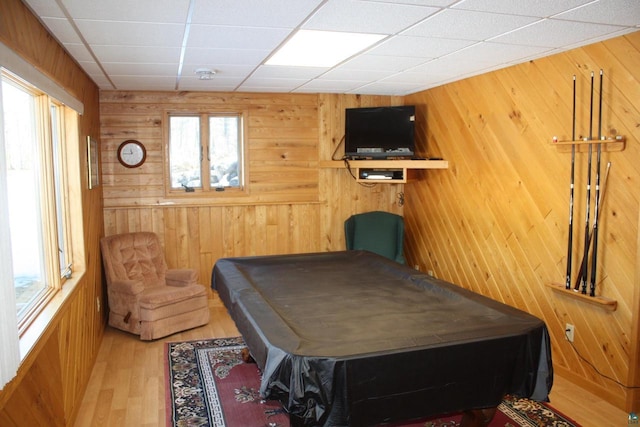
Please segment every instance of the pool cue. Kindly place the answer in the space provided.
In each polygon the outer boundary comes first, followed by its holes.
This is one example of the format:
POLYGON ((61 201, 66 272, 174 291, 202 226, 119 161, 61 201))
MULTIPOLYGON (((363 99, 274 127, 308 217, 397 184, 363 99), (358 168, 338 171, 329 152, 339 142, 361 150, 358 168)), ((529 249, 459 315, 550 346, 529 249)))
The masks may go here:
MULTIPOLYGON (((608 177, 611 165, 611 162, 608 162, 601 188, 599 200, 599 205, 602 206, 604 201, 604 197, 606 193, 608 177)), ((578 291, 579 289, 582 278, 582 274, 585 264, 589 261, 583 258, 578 271, 578 275, 575 282, 575 286, 574 290, 578 291)), ((589 246, 590 245, 593 235, 594 234, 590 233, 588 239, 589 246)), ((599 216, 601 210, 598 213, 599 216)))
MULTIPOLYGON (((573 218, 574 196, 575 166, 575 144, 572 142, 571 149, 571 167, 570 190, 569 213, 568 247, 567 248, 567 262, 565 288, 567 289, 571 289, 572 257, 573 235, 573 218)), ((576 113, 576 75, 573 75, 573 99, 572 122, 572 141, 575 141, 576 113)))
MULTIPOLYGON (((585 222, 584 245, 584 260, 587 260, 590 246, 588 242, 590 209, 591 191, 591 184, 592 152, 592 143, 591 141, 593 137, 592 131, 593 119, 593 105, 594 83, 594 73, 591 71, 591 90, 590 107, 589 130, 588 159, 588 167, 586 199, 585 222)), ((587 284, 588 262, 584 262, 582 271, 581 292, 582 294, 586 294, 587 284)))
POLYGON ((601 154, 602 122, 602 101, 603 71, 601 68, 600 73, 600 82, 599 105, 598 142, 597 149, 597 157, 595 193, 595 199, 594 214, 593 229, 592 233, 593 237, 592 262, 590 281, 590 296, 595 297, 597 259, 598 239, 598 224, 599 202, 599 194, 600 190, 599 186, 600 176, 601 154))

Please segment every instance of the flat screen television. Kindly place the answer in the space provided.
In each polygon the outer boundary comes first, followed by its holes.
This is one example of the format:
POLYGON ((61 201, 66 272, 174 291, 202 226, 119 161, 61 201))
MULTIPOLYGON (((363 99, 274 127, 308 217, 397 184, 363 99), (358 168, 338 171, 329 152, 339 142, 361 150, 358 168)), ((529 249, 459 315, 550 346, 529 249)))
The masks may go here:
POLYGON ((382 159, 393 157, 409 157, 414 156, 415 106, 386 106, 382 107, 348 108, 345 111, 345 157, 352 159, 363 159, 367 158, 382 159))

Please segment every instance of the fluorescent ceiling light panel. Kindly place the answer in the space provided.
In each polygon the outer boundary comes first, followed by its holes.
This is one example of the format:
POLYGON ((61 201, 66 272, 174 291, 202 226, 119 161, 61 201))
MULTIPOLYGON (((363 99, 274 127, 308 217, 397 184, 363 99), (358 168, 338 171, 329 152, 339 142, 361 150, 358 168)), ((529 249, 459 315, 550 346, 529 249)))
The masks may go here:
POLYGON ((379 34, 354 33, 312 30, 300 30, 279 49, 265 64, 270 65, 293 66, 323 67, 331 67, 376 43, 388 36, 379 34))

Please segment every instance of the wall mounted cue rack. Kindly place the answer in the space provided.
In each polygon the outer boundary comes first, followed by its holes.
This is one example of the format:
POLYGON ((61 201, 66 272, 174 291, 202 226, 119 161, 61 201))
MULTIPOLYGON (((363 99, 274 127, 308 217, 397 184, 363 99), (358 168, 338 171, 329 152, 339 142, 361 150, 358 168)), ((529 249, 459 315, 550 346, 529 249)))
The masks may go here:
POLYGON ((559 293, 566 295, 570 297, 576 298, 581 301, 589 303, 594 305, 599 306, 604 309, 610 311, 615 311, 617 308, 617 301, 612 299, 607 298, 602 296, 596 296, 592 297, 587 294, 583 294, 579 291, 571 290, 573 289, 567 290, 563 284, 557 283, 546 284, 547 286, 559 293))
POLYGON ((616 136, 615 138, 593 139, 586 139, 571 141, 558 141, 552 138, 551 144, 555 146, 559 152, 571 152, 571 146, 575 144, 576 152, 587 152, 589 144, 595 145, 600 144, 603 152, 616 152, 625 150, 626 137, 622 136, 616 136))
MULTIPOLYGON (((595 73, 591 71, 588 137, 580 136, 577 140, 576 129, 576 74, 573 75, 573 97, 572 128, 571 141, 559 141, 555 135, 551 141, 556 147, 559 152, 571 152, 571 168, 569 230, 568 235, 566 280, 564 284, 552 283, 547 285, 555 291, 588 303, 597 305, 614 312, 617 308, 617 301, 595 294, 596 284, 598 241, 600 202, 605 193, 600 193, 601 152, 624 151, 626 139, 623 135, 607 136, 602 133, 603 113, 603 78, 604 72, 600 68, 599 77, 599 83, 597 137, 593 136, 594 109, 595 73), (575 162, 575 156, 578 152, 582 153, 588 152, 586 195, 584 245, 583 258, 580 267, 579 281, 574 284, 572 280, 573 258, 573 234, 575 162), (592 177, 592 157, 594 145, 597 151, 597 162, 595 180, 595 191, 594 216, 591 229, 590 216, 592 177), (593 240, 591 263, 591 274, 589 279, 589 255, 593 240), (587 285, 591 289, 587 295, 587 285)), ((605 178, 605 184, 611 162, 608 162, 605 178)), ((612 128, 611 133, 616 133, 612 128)))

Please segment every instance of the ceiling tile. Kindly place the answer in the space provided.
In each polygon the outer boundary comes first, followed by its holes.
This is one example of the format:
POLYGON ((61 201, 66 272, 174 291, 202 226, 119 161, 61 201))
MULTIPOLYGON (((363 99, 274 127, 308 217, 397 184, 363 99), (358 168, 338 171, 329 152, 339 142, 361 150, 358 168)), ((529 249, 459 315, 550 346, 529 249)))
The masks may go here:
MULTIPOLYGON (((384 0, 385 2, 390 3, 408 4, 413 5, 421 6, 440 7, 447 7, 452 5, 458 2, 460 0, 384 0)), ((365 1, 379 2, 381 0, 362 0, 365 1)))
POLYGON ((453 8, 480 11, 509 14, 538 17, 542 18, 549 17, 585 4, 592 2, 594 0, 531 0, 527 1, 501 0, 464 0, 452 6, 453 8))
MULTIPOLYGON (((545 52, 549 52, 552 48, 533 46, 524 46, 518 45, 498 44, 490 42, 482 42, 469 47, 465 49, 439 59, 439 64, 445 64, 449 67, 468 69, 464 63, 476 64, 483 68, 493 64, 500 64, 511 63, 520 59, 525 58, 545 52)), ((428 63, 409 70, 413 73, 417 69, 423 69, 428 63)))
POLYGON ((565 19, 584 22, 606 24, 630 26, 638 25, 640 22, 640 2, 637 0, 598 0, 600 1, 590 3, 583 6, 558 15, 553 18, 565 19))
POLYGON ((281 0, 275 1, 253 0, 219 0, 215 1, 205 0, 195 0, 195 5, 192 22, 196 24, 210 24, 234 26, 285 28, 295 28, 323 1, 319 0, 281 0))
POLYGON ((57 40, 62 44, 70 43, 75 44, 83 44, 82 40, 73 28, 66 19, 62 18, 43 18, 43 21, 48 28, 54 33, 57 40))
POLYGON ((177 64, 173 63, 166 63, 162 64, 152 63, 122 63, 120 62, 116 63, 104 62, 102 65, 106 72, 111 76, 127 75, 158 76, 170 76, 175 78, 177 71, 177 64))
POLYGON ((179 63, 181 49, 177 47, 137 46, 107 45, 93 45, 92 50, 97 57, 102 62, 122 62, 131 63, 135 62, 148 63, 179 63))
POLYGON ((243 49, 250 45, 252 49, 266 49, 271 50, 276 48, 288 35, 290 31, 285 29, 244 27, 214 26, 209 25, 192 25, 189 32, 188 47, 206 48, 243 49))
POLYGON ((119 22, 84 20, 77 20, 75 22, 89 44, 110 45, 137 46, 181 47, 184 33, 184 25, 178 24, 145 23, 119 22))
POLYGON ((422 89, 422 86, 408 83, 392 83, 377 82, 361 87, 347 93, 379 95, 404 95, 416 92, 422 89))
POLYGON ((419 37, 405 36, 396 36, 371 49, 368 53, 375 55, 400 56, 409 57, 433 58, 445 55, 456 51, 474 43, 473 41, 464 40, 442 39, 435 39, 419 37))
POLYGON ((258 78, 273 78, 312 79, 322 74, 327 71, 327 68, 309 67, 297 67, 277 66, 263 65, 256 69, 252 76, 258 78))
POLYGON ((81 20, 122 21, 145 23, 185 23, 187 18, 190 0, 104 0, 100 1, 90 0, 60 0, 60 2, 67 10, 74 19, 81 20))
POLYGON ((378 81, 381 83, 400 83, 417 85, 421 86, 425 86, 436 82, 442 80, 442 77, 435 75, 431 75, 426 73, 416 72, 407 72, 403 73, 398 73, 394 75, 378 81))
POLYGON ((396 72, 408 69, 425 61, 421 58, 402 56, 393 56, 377 55, 368 53, 366 54, 360 55, 338 66, 335 70, 367 71, 396 72))
POLYGON ((367 82, 340 80, 325 80, 315 79, 298 88, 293 92, 312 93, 345 93, 357 89, 367 82))
POLYGON ((287 79, 259 77, 252 76, 246 80, 243 84, 243 86, 268 87, 275 87, 293 89, 296 87, 306 83, 310 79, 287 79))
POLYGON ((45 17, 50 17, 65 18, 65 15, 56 2, 49 0, 29 0, 27 5, 33 10, 35 14, 42 18, 45 17))
POLYGON ((175 90, 176 81, 176 77, 158 76, 112 76, 111 80, 115 83, 117 90, 162 90, 171 91, 175 90))
POLYGON ((638 30, 630 27, 623 27, 617 31, 609 33, 602 34, 598 36, 594 36, 591 38, 585 38, 571 44, 566 44, 557 49, 559 51, 564 51, 580 47, 585 45, 594 43, 620 36, 633 32, 638 30))
POLYGON ((462 10, 447 9, 427 19, 403 33, 403 35, 458 39, 481 41, 513 30, 536 21, 541 18, 462 10))
POLYGON ((197 48, 187 48, 185 51, 184 62, 196 64, 200 62, 204 64, 212 64, 217 67, 216 64, 227 65, 250 65, 257 66, 269 55, 270 51, 268 50, 240 49, 219 49, 197 48))
POLYGON ((95 74, 88 73, 89 75, 93 80, 101 89, 106 90, 112 90, 116 89, 115 87, 111 85, 111 83, 102 73, 94 75, 95 74))
POLYGON ((446 57, 431 61, 424 64, 409 71, 411 73, 422 73, 427 76, 436 81, 442 81, 450 78, 478 74, 484 71, 489 66, 485 63, 479 63, 466 60, 465 56, 453 57, 446 57), (455 72, 451 73, 452 68, 455 72))
POLYGON ((79 63, 85 71, 89 74, 93 76, 98 75, 104 75, 103 71, 102 70, 95 61, 81 61, 79 63))
POLYGON ((377 2, 372 2, 353 0, 329 0, 329 2, 324 6, 305 23, 303 28, 308 29, 359 32, 381 34, 396 34, 439 10, 439 8, 377 2))
POLYGON ((356 71, 342 68, 338 68, 325 73, 316 80, 327 80, 338 81, 342 80, 351 81, 358 81, 361 85, 373 81, 379 80, 396 73, 392 71, 385 71, 374 69, 360 71, 356 71))
POLYGON ((553 47, 560 47, 564 45, 573 44, 583 40, 608 34, 621 29, 614 26, 598 24, 589 24, 578 22, 557 20, 555 19, 544 19, 531 25, 490 40, 498 43, 515 44, 530 46, 553 47))
POLYGON ((75 60, 79 62, 88 61, 94 61, 94 59, 89 51, 85 45, 81 43, 65 43, 64 48, 73 56, 75 60))

